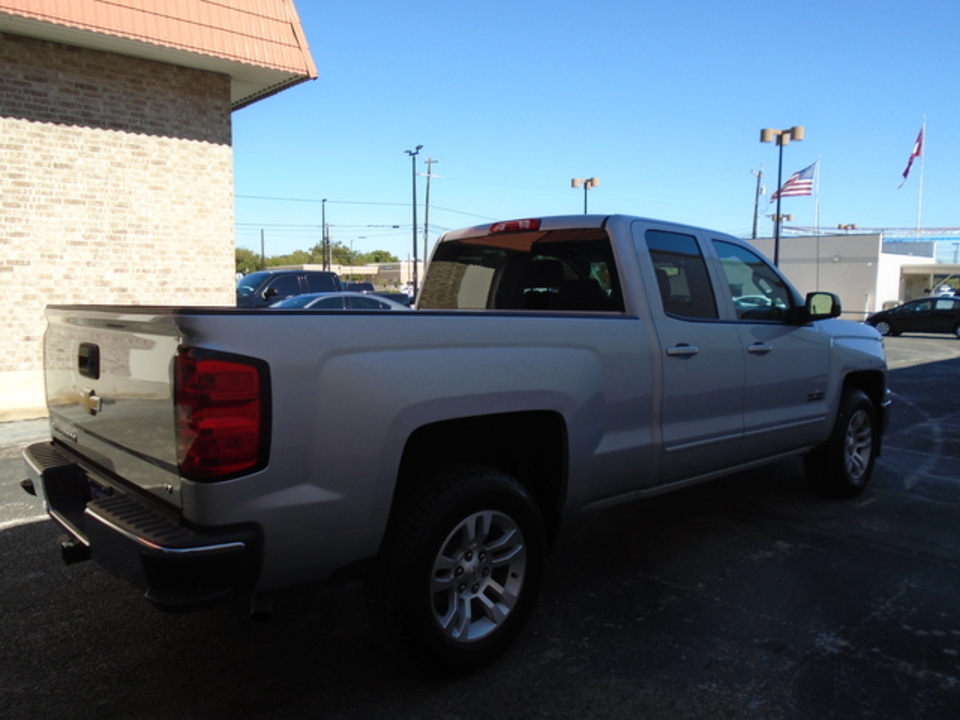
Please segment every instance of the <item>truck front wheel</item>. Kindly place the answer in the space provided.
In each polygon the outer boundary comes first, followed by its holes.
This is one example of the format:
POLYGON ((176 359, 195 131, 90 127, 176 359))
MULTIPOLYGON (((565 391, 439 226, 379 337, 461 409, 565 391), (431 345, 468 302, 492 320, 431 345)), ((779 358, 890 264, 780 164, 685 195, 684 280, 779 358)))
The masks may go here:
POLYGON ((830 438, 822 445, 810 452, 805 458, 806 473, 811 480, 824 494, 832 497, 851 498, 860 494, 866 487, 871 477, 878 449, 879 433, 876 410, 870 398, 861 390, 851 389, 843 392, 836 421, 830 438))
POLYGON ((401 653, 426 666, 446 671, 466 671, 486 664, 503 652, 519 634, 536 601, 546 556, 546 536, 540 511, 524 487, 509 475, 490 468, 471 466, 451 469, 435 474, 398 503, 379 558, 367 582, 368 597, 374 621, 401 653))

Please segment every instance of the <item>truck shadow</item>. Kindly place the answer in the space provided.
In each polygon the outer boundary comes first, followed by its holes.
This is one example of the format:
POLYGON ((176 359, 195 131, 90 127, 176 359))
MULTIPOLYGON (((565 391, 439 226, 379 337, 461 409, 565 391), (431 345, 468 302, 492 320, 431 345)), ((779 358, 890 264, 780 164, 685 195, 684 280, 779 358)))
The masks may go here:
POLYGON ((262 623, 250 621, 246 604, 238 603, 187 615, 164 615, 148 605, 139 592, 90 563, 64 567, 56 552, 57 531, 48 521, 18 526, 0 532, 5 559, 0 585, 6 634, 0 671, 6 679, 5 703, 17 718, 63 716, 78 718, 258 718, 276 713, 284 717, 358 717, 410 717, 401 709, 413 703, 420 717, 448 717, 464 692, 474 693, 493 681, 506 688, 517 685, 523 668, 548 668, 559 659, 577 655, 584 635, 619 617, 635 618, 684 595, 689 580, 676 574, 693 572, 705 583, 707 567, 720 568, 737 528, 755 526, 771 506, 805 505, 811 497, 789 464, 773 478, 747 475, 591 515, 570 524, 550 559, 542 603, 525 636, 501 662, 470 677, 453 680, 430 679, 398 664, 368 622, 360 584, 315 587, 279 596, 273 620, 262 623), (664 574, 673 567, 674 581, 664 574))
MULTIPOLYGON (((727 698, 745 698, 738 717, 760 717, 792 689, 783 677, 814 684, 838 662, 863 662, 815 645, 824 629, 852 627, 850 614, 889 588, 872 589, 861 574, 882 543, 901 543, 892 564, 876 571, 881 579, 908 575, 916 558, 903 552, 923 552, 921 531, 904 546, 905 529, 931 525, 928 505, 914 507, 902 486, 917 432, 952 412, 945 394, 942 406, 919 401, 906 405, 895 418, 871 488, 861 500, 825 502, 807 484, 800 459, 792 459, 675 493, 586 515, 567 523, 549 560, 541 604, 517 645, 494 666, 455 681, 424 678, 396 661, 368 621, 360 585, 320 586, 280 596, 272 621, 253 623, 243 602, 188 615, 165 615, 150 608, 139 592, 89 563, 65 567, 57 557, 57 530, 47 521, 1 530, 0 610, 6 634, 0 650, 5 715, 20 718, 161 718, 466 717, 465 702, 481 703, 487 715, 542 716, 599 716, 614 703, 640 697, 651 714, 679 718, 732 713, 709 687, 727 687, 727 698)), ((912 393, 933 374, 956 377, 960 359, 894 371, 891 384, 912 393)), ((954 567, 959 560, 947 541, 949 514, 959 501, 955 488, 944 513, 939 565, 954 567)), ((913 690, 934 693, 919 680, 898 678, 913 690)))

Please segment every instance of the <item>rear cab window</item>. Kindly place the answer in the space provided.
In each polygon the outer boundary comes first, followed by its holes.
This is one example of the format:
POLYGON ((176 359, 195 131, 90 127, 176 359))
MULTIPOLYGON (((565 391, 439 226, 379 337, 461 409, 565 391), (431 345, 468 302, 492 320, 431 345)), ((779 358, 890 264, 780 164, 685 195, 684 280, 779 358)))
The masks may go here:
POLYGON ((603 228, 558 230, 528 230, 445 241, 439 245, 432 258, 418 302, 418 309, 509 310, 556 312, 624 312, 623 298, 609 237, 603 228))

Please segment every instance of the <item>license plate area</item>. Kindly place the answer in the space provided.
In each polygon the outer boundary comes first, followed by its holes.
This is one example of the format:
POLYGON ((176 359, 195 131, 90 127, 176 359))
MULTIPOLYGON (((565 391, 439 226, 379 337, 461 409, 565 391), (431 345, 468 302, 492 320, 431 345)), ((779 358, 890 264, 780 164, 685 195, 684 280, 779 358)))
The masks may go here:
POLYGON ((88 502, 92 499, 90 482, 82 469, 75 465, 65 465, 44 469, 42 477, 45 496, 50 510, 61 522, 65 521, 71 530, 85 540, 84 523, 84 511, 88 502))

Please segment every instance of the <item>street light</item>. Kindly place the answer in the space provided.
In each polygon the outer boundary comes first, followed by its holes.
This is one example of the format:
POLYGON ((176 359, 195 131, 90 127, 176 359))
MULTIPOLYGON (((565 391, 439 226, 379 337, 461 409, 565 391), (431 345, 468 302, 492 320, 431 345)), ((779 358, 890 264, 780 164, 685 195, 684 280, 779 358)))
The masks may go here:
POLYGON ((767 216, 775 223, 790 222, 794 219, 792 214, 774 215, 776 214, 767 216))
POLYGON ((779 148, 778 161, 777 202, 775 214, 774 259, 774 264, 779 266, 780 232, 781 204, 782 168, 783 147, 788 144, 791 140, 802 141, 804 137, 804 128, 800 126, 795 126, 789 129, 777 130, 766 128, 761 130, 760 143, 772 142, 775 136, 779 148))
POLYGON ((326 221, 325 206, 328 199, 324 198, 322 200, 322 217, 321 240, 322 270, 330 270, 329 245, 328 230, 326 221))
POLYGON ((587 214, 587 193, 590 188, 597 187, 599 184, 599 179, 595 177, 592 177, 587 179, 573 178, 571 181, 571 188, 578 188, 582 186, 584 190, 584 214, 587 214))
POLYGON ((418 258, 417 249, 418 241, 417 224, 416 201, 416 158, 423 146, 418 144, 414 151, 408 150, 404 151, 411 157, 412 179, 412 217, 413 257, 412 283, 413 295, 416 299, 418 288, 418 258))

